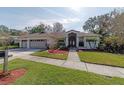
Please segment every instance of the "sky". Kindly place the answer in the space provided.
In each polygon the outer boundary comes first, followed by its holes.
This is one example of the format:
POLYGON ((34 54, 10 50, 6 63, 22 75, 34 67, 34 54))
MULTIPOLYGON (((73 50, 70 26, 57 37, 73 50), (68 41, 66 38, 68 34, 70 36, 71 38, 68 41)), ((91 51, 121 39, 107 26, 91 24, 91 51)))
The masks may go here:
POLYGON ((30 26, 34 26, 40 23, 42 23, 47 24, 52 26, 53 23, 58 22, 62 23, 67 32, 68 29, 69 30, 73 29, 76 30, 83 31, 82 27, 85 21, 90 17, 91 17, 103 14, 110 12, 116 8, 106 7, 101 8, 99 7, 94 8, 90 7, 91 8, 85 7, 13 7, 9 8, 5 7, 7 8, 0 8, 0 25, 5 25, 9 27, 10 28, 14 29, 14 28, 19 30, 23 30, 25 27, 30 26))

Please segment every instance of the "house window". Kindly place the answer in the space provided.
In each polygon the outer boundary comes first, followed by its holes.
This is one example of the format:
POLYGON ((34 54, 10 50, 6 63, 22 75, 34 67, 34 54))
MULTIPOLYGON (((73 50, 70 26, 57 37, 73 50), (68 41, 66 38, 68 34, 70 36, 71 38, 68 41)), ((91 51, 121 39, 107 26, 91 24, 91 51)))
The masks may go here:
POLYGON ((96 40, 91 39, 87 39, 86 42, 96 42, 96 40))
POLYGON ((86 41, 88 44, 90 49, 95 48, 96 48, 96 40, 94 39, 87 39, 86 41))
POLYGON ((79 45, 80 47, 84 47, 84 42, 83 41, 79 41, 79 45))
POLYGON ((57 42, 64 42, 64 40, 60 40, 57 42))
POLYGON ((65 46, 65 41, 63 40, 58 40, 58 44, 57 42, 58 46, 58 47, 63 46, 65 46))
POLYGON ((85 37, 80 37, 79 40, 79 47, 84 47, 84 40, 83 42, 84 38, 85 37))

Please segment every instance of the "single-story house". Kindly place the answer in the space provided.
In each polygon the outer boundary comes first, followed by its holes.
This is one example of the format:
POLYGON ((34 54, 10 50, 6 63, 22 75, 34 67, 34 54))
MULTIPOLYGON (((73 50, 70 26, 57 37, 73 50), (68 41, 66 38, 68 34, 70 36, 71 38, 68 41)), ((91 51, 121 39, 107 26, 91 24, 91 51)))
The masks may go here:
POLYGON ((21 48, 49 48, 47 47, 52 48, 58 45, 58 44, 61 45, 65 45, 67 47, 75 47, 79 49, 96 49, 98 46, 100 40, 99 37, 101 37, 97 34, 89 33, 79 32, 81 31, 69 30, 71 31, 63 32, 52 32, 40 33, 28 34, 20 36, 19 41, 20 39, 20 43, 19 43, 21 48))

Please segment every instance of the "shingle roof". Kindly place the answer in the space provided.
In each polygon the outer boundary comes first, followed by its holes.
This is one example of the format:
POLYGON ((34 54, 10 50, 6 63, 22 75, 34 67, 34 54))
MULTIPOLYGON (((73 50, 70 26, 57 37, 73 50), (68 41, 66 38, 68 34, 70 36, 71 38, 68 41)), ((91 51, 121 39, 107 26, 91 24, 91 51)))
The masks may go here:
MULTIPOLYGON (((20 38, 35 38, 36 37, 36 38, 44 37, 44 38, 48 38, 49 37, 58 39, 57 38, 64 38, 66 36, 67 32, 47 32, 47 33, 34 33, 34 34, 26 34, 26 35, 22 35, 22 36, 20 36, 20 38)), ((93 33, 84 33, 84 32, 76 31, 76 32, 79 32, 79 36, 100 36, 98 34, 93 34, 93 33)), ((74 29, 73 31, 75 31, 74 29)), ((72 30, 71 30, 72 31, 72 30)), ((68 31, 69 32, 69 31, 68 31)))
POLYGON ((47 33, 37 33, 24 35, 20 36, 20 38, 25 38, 38 37, 47 37, 45 38, 49 37, 56 38, 61 38, 65 37, 65 32, 51 32, 47 33))
POLYGON ((88 33, 80 32, 79 36, 100 36, 100 35, 92 33, 88 33))
POLYGON ((73 31, 79 33, 79 36, 100 36, 100 35, 92 33, 88 33, 82 32, 75 30, 71 30, 67 31, 67 33, 72 31, 73 33, 73 31))

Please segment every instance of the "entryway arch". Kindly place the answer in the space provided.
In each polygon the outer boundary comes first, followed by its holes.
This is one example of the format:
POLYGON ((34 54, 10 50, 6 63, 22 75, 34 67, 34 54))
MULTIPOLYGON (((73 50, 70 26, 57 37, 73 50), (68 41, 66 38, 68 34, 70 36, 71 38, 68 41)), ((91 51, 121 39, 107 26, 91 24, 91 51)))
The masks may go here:
POLYGON ((76 43, 77 34, 72 32, 73 33, 69 33, 68 36, 68 46, 71 47, 76 47, 76 45, 77 41, 76 43))

